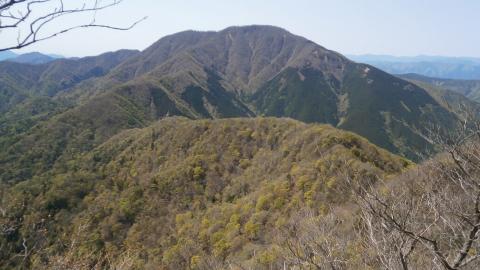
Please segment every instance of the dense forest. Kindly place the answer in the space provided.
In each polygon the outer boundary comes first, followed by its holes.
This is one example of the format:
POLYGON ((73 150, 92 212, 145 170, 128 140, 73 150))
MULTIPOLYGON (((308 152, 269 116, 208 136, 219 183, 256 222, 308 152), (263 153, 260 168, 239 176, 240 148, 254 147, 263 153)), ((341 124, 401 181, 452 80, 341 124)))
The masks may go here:
POLYGON ((292 120, 270 118, 215 120, 192 120, 174 117, 162 120, 148 128, 128 130, 120 133, 88 153, 56 164, 52 169, 8 189, 2 188, 1 243, 3 268, 15 267, 41 269, 155 269, 159 268, 172 269, 275 269, 283 267, 305 269, 357 269, 375 268, 400 269, 403 264, 413 268, 435 268, 443 265, 467 265, 462 269, 475 269, 478 244, 476 233, 479 229, 478 153, 480 137, 476 132, 459 145, 444 149, 448 152, 420 166, 380 149, 359 136, 324 125, 306 124, 292 120))
POLYGON ((361 181, 373 182, 375 176, 390 176, 399 173, 413 165, 408 161, 377 148, 358 136, 321 125, 307 125, 293 120, 269 118, 261 119, 202 120, 196 121, 179 118, 167 118, 148 128, 122 132, 85 155, 58 163, 50 170, 16 186, 3 196, 3 224, 8 224, 8 237, 1 242, 10 254, 26 247, 24 256, 11 257, 6 265, 24 264, 30 268, 73 267, 81 265, 103 267, 110 261, 120 262, 127 256, 138 269, 160 265, 171 268, 195 268, 207 263, 238 263, 258 267, 282 262, 281 239, 277 239, 278 233, 300 212, 310 208, 316 216, 328 215, 332 211, 343 213, 349 208, 350 197, 346 191, 344 173, 361 181), (339 169, 348 166, 349 172, 339 169))

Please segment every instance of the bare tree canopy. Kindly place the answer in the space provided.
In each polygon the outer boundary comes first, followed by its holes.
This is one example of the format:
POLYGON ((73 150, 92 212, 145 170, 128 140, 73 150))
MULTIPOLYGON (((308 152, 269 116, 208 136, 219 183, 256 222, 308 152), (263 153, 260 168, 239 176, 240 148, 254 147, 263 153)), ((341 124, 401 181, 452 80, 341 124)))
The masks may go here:
POLYGON ((59 35, 76 29, 93 27, 98 28, 106 28, 116 30, 128 30, 147 18, 143 18, 125 26, 115 26, 106 24, 98 23, 97 18, 100 12, 121 4, 124 0, 86 0, 82 1, 72 0, 0 0, 0 51, 18 49, 55 37, 59 35), (73 17, 82 22, 73 25, 66 23, 63 19, 68 17, 73 17), (17 37, 12 40, 7 40, 1 37, 7 35, 17 37))
POLYGON ((445 269, 449 270, 464 269, 480 269, 479 241, 480 223, 480 131, 477 123, 473 123, 474 130, 466 127, 444 143, 438 141, 444 150, 443 154, 404 175, 394 183, 381 182, 378 186, 357 187, 358 203, 361 209, 366 238, 370 246, 374 247, 381 263, 387 269, 445 269))

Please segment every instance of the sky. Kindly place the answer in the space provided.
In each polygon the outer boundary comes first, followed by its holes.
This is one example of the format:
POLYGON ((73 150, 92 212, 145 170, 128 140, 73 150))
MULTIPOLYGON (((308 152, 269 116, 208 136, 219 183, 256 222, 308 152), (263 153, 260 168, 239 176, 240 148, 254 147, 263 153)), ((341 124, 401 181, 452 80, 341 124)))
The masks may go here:
MULTIPOLYGON (((21 50, 17 53, 34 51, 59 54, 69 57, 95 55, 105 52, 121 49, 136 49, 143 50, 163 36, 186 30, 220 30, 233 25, 250 25, 255 24, 280 26, 295 34, 303 36, 323 46, 344 54, 383 54, 399 56, 432 55, 480 57, 480 1, 475 0, 244 0, 125 0, 122 4, 97 14, 98 22, 104 23, 114 26, 125 26, 145 16, 149 17, 130 31, 118 31, 102 29, 87 29, 75 31, 21 50)), ((73 17, 62 21, 58 27, 84 22, 87 18, 73 17)), ((15 37, 4 32, 0 32, 0 47, 4 41, 15 37)))

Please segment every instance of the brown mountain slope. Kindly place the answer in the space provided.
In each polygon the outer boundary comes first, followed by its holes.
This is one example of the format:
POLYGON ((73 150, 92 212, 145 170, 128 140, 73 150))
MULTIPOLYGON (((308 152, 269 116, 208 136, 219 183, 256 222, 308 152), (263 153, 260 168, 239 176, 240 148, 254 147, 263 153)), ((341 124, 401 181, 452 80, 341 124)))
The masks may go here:
POLYGON ((129 60, 118 68, 112 75, 127 79, 145 74, 155 69, 159 69, 158 73, 170 73, 186 66, 171 64, 177 61, 183 62, 183 58, 188 58, 206 68, 214 70, 220 74, 237 89, 245 93, 251 93, 257 90, 260 86, 287 67, 300 67, 308 64, 340 77, 341 75, 339 71, 348 60, 337 53, 328 50, 304 38, 292 34, 283 29, 271 26, 248 26, 246 27, 231 27, 219 32, 206 32, 186 31, 163 38, 136 57, 129 60))

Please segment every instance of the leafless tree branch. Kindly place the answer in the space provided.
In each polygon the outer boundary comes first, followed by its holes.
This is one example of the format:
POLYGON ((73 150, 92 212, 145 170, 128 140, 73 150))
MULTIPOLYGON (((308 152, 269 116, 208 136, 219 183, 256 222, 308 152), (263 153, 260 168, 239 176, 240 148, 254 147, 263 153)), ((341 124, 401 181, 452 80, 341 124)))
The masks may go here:
POLYGON ((44 41, 74 30, 85 28, 103 28, 122 31, 131 29, 147 18, 143 18, 123 27, 97 23, 98 12, 108 9, 120 4, 125 0, 111 0, 107 1, 91 0, 80 1, 56 0, 0 0, 0 34, 4 33, 8 30, 10 34, 14 31, 18 34, 15 42, 10 45, 4 45, 0 46, 0 51, 10 50, 23 48, 38 42, 44 41), (78 14, 90 14, 92 17, 88 23, 70 26, 66 26, 62 29, 58 30, 54 30, 50 27, 62 18, 78 14))

